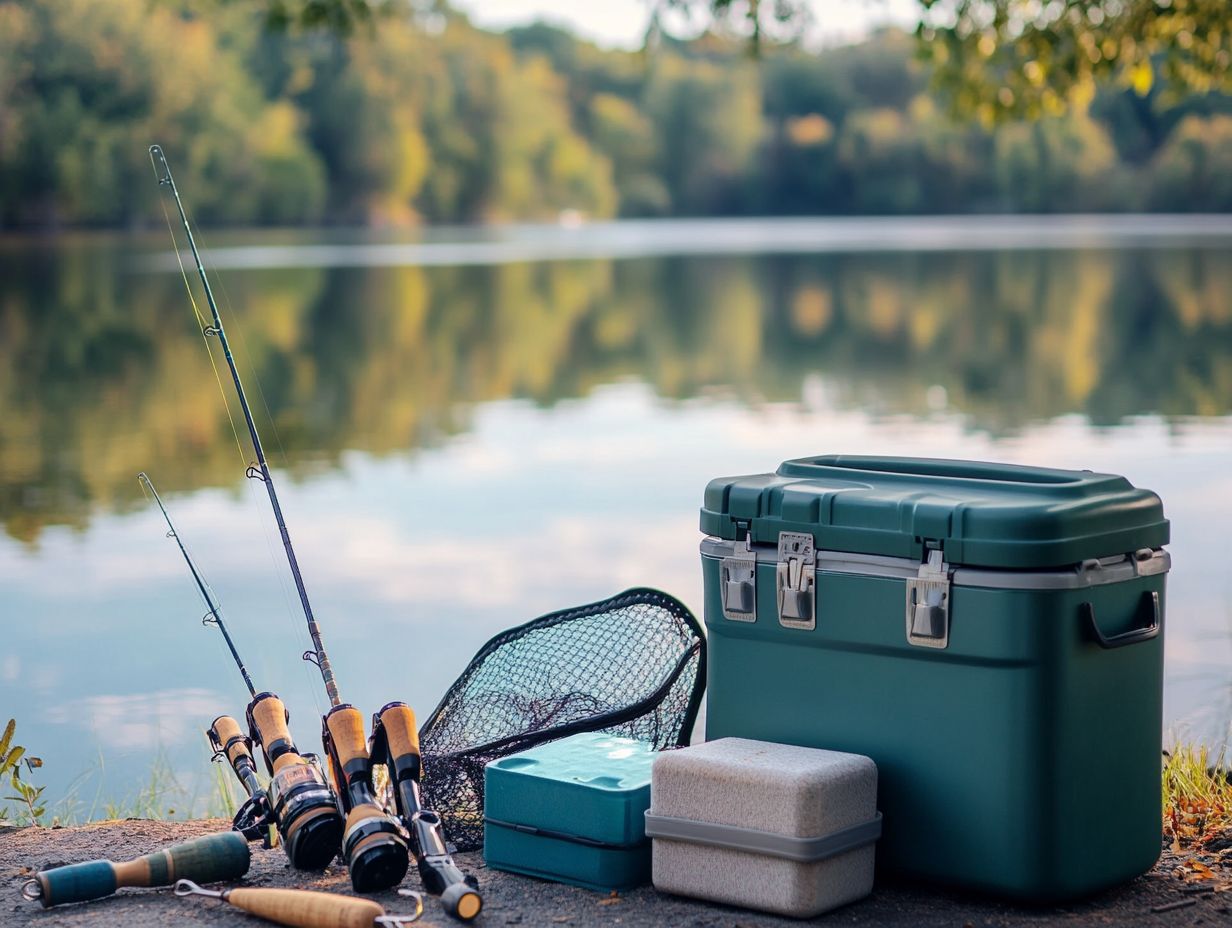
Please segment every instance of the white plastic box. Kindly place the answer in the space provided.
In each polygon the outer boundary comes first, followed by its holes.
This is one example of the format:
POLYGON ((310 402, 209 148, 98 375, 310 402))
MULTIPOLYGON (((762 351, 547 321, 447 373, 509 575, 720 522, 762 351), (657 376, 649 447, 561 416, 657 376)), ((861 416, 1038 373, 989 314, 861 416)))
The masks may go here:
POLYGON ((881 816, 876 810, 877 771, 872 759, 859 755, 733 738, 726 738, 660 754, 653 765, 650 809, 646 814, 646 834, 653 839, 652 860, 653 883, 660 891, 795 917, 810 917, 867 896, 873 885, 875 843, 881 832, 881 816))

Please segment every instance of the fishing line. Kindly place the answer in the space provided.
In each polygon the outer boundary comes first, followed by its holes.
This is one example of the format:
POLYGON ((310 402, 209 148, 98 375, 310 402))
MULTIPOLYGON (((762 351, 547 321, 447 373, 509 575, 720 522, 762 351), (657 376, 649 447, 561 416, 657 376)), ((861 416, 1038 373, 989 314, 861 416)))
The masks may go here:
MULTIPOLYGON (((173 242, 173 248, 193 311, 210 360, 242 465, 247 469, 248 463, 231 410, 230 404, 206 331, 208 324, 198 305, 182 259, 178 238, 170 220, 165 201, 160 197, 159 202, 173 242)), ((294 618, 291 598, 277 561, 268 528, 264 519, 258 519, 273 569, 272 574, 277 578, 287 620, 294 629, 293 633, 300 644, 304 643, 303 632, 294 618)), ((310 684, 309 690, 317 701, 315 686, 310 684)), ((191 219, 186 214, 185 223, 191 225, 191 219)))
POLYGON ((230 407, 227 395, 206 332, 208 324, 198 306, 182 259, 178 239, 171 223, 164 199, 160 196, 159 201, 173 244, 173 248, 181 274, 193 311, 198 323, 198 330, 206 346, 208 355, 230 425, 242 465, 247 466, 247 460, 230 407))
MULTIPOLYGON (((171 237, 178 266, 210 361, 242 466, 247 468, 248 463, 230 405, 229 399, 206 331, 208 323, 199 307, 183 262, 178 237, 171 222, 164 198, 159 197, 159 202, 171 237)), ((301 647, 305 642, 304 631, 295 619, 292 598, 276 558, 269 528, 264 519, 258 519, 272 569, 272 575, 276 577, 284 608, 284 616, 301 647)), ((321 704, 309 669, 304 667, 306 690, 311 694, 317 714, 321 714, 321 704)), ((192 225, 190 218, 186 216, 186 224, 192 225)))

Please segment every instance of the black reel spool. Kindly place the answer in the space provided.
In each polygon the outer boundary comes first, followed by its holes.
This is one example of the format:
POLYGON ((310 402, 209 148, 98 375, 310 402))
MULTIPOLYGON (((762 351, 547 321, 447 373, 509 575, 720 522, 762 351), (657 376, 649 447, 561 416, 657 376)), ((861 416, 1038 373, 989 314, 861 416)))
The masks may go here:
MULTIPOLYGON (((284 849, 293 867, 302 870, 323 870, 338 854, 344 829, 344 822, 335 797, 314 754, 298 754, 285 728, 290 715, 283 708, 281 737, 270 738, 269 743, 261 742, 267 768, 271 775, 268 790, 269 813, 280 835, 284 849)), ((278 698, 269 692, 256 695, 247 710, 247 720, 254 739, 260 741, 259 729, 254 719, 254 709, 264 700, 278 698)))
POLYGON ((342 855, 350 873, 353 890, 358 893, 370 893, 387 889, 401 882, 409 867, 409 849, 401 827, 385 810, 377 800, 372 782, 372 766, 363 732, 363 717, 353 705, 341 704, 334 707, 323 717, 322 736, 340 803, 347 816, 342 841, 342 855))
POLYGON ((323 870, 338 854, 345 824, 315 755, 301 755, 309 763, 287 768, 282 772, 295 771, 298 778, 288 786, 286 792, 276 789, 278 774, 270 781, 270 798, 274 819, 288 857, 295 868, 303 870, 323 870), (303 776, 302 771, 311 771, 311 778, 303 776))

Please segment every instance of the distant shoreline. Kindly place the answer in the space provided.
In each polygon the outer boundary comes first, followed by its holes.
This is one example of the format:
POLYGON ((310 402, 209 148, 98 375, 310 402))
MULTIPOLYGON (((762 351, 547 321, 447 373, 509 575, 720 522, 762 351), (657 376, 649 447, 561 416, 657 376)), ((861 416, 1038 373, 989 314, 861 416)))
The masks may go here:
MULTIPOLYGON (((1204 245, 1226 239, 1232 247, 1232 214, 1135 214, 1020 214, 980 215, 619 220, 565 225, 544 223, 462 227, 428 227, 400 234, 349 229, 244 230, 241 234, 267 240, 283 235, 293 240, 283 244, 235 244, 206 250, 212 266, 221 270, 325 267, 468 266, 570 260, 752 254, 839 254, 843 253, 1056 250, 1204 245), (327 241, 293 241, 315 233, 327 241)), ((145 271, 175 271, 178 266, 173 252, 164 250, 138 258, 137 269, 145 271)))

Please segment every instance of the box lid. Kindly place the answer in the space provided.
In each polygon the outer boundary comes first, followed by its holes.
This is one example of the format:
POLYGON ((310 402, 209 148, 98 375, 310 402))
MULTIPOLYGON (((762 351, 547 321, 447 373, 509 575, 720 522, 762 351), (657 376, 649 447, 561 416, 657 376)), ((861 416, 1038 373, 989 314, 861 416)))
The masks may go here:
POLYGON ((652 765, 657 752, 652 744, 602 733, 581 733, 490 762, 485 769, 485 817, 488 821, 616 846, 636 844, 644 840, 644 813, 649 806, 652 765))
POLYGON ((661 752, 654 763, 652 817, 706 823, 791 838, 813 839, 876 821, 877 767, 871 759, 862 755, 738 738, 724 738, 673 751, 661 752))
POLYGON ((753 542, 776 543, 780 532, 811 533, 818 549, 923 559, 927 548, 940 546, 948 563, 1026 569, 1076 564, 1085 560, 1161 546, 1169 541, 1169 527, 1158 496, 1116 475, 1001 464, 916 458, 829 455, 785 461, 774 474, 718 478, 707 485, 700 521, 702 532, 725 539, 743 538, 747 527, 753 542))

